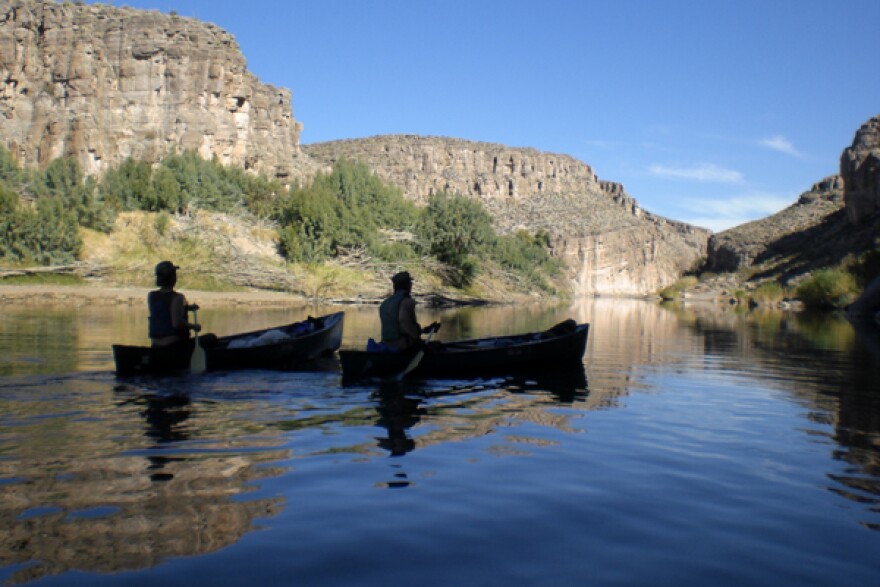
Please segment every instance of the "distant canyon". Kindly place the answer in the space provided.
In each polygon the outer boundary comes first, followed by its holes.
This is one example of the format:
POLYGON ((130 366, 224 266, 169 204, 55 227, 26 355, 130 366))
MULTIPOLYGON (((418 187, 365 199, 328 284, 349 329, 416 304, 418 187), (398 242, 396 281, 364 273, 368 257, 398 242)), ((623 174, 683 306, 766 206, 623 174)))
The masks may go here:
POLYGON ((773 217, 758 227, 732 229, 718 234, 646 212, 620 183, 600 179, 589 165, 567 155, 454 138, 392 135, 301 145, 302 123, 294 117, 292 91, 263 83, 247 70, 245 59, 233 35, 211 24, 175 15, 95 4, 82 5, 44 0, 0 0, 0 133, 3 143, 23 166, 41 166, 60 156, 74 156, 88 174, 97 175, 131 157, 155 163, 170 152, 186 150, 289 183, 306 181, 341 158, 359 160, 418 204, 442 189, 480 200, 492 215, 500 232, 545 229, 551 236, 552 253, 566 262, 571 295, 648 296, 705 262, 716 271, 735 271, 756 261, 791 232, 805 233, 835 214, 851 226, 869 226, 880 209, 880 149, 878 143, 879 118, 868 121, 842 156, 840 175, 820 183, 802 197, 795 214, 773 217))

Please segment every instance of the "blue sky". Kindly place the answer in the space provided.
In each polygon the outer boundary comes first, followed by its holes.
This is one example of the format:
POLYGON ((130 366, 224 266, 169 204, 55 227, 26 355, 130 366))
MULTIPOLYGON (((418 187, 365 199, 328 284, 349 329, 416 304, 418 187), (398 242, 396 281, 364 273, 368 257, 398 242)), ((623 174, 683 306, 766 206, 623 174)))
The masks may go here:
POLYGON ((880 0, 696 0, 692 1, 460 0, 249 0, 106 0, 102 3, 156 9, 213 22, 235 35, 253 73, 264 82, 292 89, 294 117, 304 123, 303 143, 395 133, 447 136, 569 154, 592 166, 599 178, 620 182, 643 208, 664 216, 719 230, 781 210, 821 179, 838 171, 839 158, 861 124, 880 112, 880 0))

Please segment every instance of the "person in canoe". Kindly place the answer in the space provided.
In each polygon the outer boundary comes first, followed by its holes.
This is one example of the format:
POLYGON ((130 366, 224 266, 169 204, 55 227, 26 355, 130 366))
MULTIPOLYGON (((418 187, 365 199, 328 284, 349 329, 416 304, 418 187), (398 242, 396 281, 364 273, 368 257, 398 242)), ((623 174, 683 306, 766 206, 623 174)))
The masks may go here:
POLYGON ((177 267, 171 261, 162 261, 155 266, 156 284, 160 289, 148 293, 149 321, 149 335, 153 347, 166 347, 174 345, 190 345, 190 330, 201 332, 201 325, 189 323, 186 312, 199 309, 197 305, 188 305, 186 299, 181 293, 174 291, 177 280, 177 267))
POLYGON ((411 294, 413 282, 409 273, 405 271, 395 274, 391 279, 394 291, 392 295, 385 299, 378 308, 381 322, 381 342, 393 351, 405 351, 422 346, 421 334, 426 333, 440 325, 435 323, 423 328, 417 322, 415 309, 416 303, 411 294))

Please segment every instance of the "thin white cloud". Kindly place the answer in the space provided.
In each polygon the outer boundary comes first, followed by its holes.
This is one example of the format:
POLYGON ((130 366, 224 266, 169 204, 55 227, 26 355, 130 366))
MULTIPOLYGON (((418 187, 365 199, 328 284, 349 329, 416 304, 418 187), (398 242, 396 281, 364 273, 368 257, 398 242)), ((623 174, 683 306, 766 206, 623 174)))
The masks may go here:
POLYGON ((591 147, 595 147, 600 149, 607 150, 611 149, 617 146, 619 143, 615 141, 604 140, 600 139, 591 139, 589 140, 585 140, 584 144, 591 147))
POLYGON ((761 146, 786 154, 799 158, 804 157, 802 153, 794 147, 793 143, 780 134, 769 138, 762 139, 759 143, 761 146))
POLYGON ((751 193, 723 199, 688 199, 681 202, 684 207, 694 212, 695 216, 683 219, 686 223, 711 229, 715 232, 719 232, 735 226, 770 216, 789 206, 795 201, 795 197, 768 193, 751 193))
POLYGON ((743 175, 739 172, 734 170, 728 169, 712 164, 705 163, 689 167, 673 167, 656 164, 650 166, 649 170, 651 174, 659 177, 688 180, 692 181, 718 183, 739 184, 744 182, 743 175))

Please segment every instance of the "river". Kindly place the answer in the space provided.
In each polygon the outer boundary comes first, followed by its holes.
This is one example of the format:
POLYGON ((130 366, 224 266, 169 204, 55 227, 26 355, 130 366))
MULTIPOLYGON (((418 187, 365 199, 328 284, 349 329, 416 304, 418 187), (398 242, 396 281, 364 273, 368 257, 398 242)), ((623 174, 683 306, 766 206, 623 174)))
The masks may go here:
MULTIPOLYGON (((569 317, 592 324, 583 367, 516 378, 409 382, 396 386, 342 385, 335 359, 306 372, 251 371, 122 380, 113 375, 111 343, 145 343, 145 309, 125 306, 5 307, 0 311, 0 583, 42 585, 280 585, 561 586, 610 585, 816 586, 880 584, 880 340, 875 328, 858 329, 836 317, 660 306, 644 301, 593 300, 555 307, 473 308, 420 313, 421 322, 442 321, 441 339, 541 330, 569 317)), ((239 308, 201 310, 204 329, 221 335, 275 325, 340 308, 257 309, 246 313, 239 308)), ((360 347, 379 330, 376 307, 347 307, 343 347, 360 347)))

